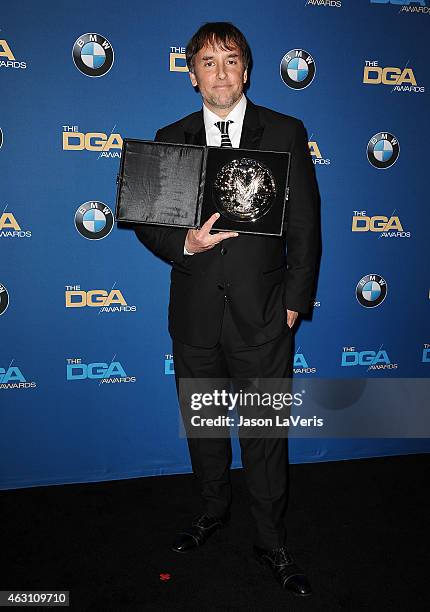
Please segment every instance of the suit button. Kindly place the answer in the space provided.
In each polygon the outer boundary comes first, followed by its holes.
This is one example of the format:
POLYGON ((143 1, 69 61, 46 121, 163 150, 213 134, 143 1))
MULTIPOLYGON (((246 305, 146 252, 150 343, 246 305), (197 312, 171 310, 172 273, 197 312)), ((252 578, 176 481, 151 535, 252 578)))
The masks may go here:
POLYGON ((225 255, 227 254, 227 250, 223 247, 222 246, 220 253, 222 254, 220 255, 225 255))
POLYGON ((225 291, 224 290, 224 286, 220 284, 217 285, 217 286, 219 290, 225 291))

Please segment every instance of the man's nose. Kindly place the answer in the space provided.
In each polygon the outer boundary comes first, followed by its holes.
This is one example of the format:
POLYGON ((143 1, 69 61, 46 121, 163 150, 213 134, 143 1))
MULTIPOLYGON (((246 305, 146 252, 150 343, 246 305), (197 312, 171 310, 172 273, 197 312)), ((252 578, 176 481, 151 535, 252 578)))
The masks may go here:
POLYGON ((225 79, 226 77, 226 75, 225 70, 223 65, 219 65, 221 66, 218 66, 218 73, 217 75, 219 79, 225 79))

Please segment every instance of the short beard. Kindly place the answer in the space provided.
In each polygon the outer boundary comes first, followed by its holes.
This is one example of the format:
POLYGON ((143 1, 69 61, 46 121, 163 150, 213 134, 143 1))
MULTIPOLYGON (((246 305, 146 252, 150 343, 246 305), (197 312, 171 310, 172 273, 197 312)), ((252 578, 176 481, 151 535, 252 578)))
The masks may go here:
POLYGON ((226 109, 230 108, 242 97, 243 91, 242 91, 232 94, 232 95, 228 100, 228 101, 222 104, 219 103, 216 98, 208 98, 207 101, 210 105, 216 108, 222 109, 226 109))

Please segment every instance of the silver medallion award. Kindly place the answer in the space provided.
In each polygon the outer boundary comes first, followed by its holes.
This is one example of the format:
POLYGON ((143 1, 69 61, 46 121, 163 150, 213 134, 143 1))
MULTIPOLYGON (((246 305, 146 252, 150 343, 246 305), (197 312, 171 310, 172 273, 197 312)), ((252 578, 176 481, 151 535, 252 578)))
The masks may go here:
POLYGON ((219 213, 234 221, 253 222, 265 215, 270 209, 276 198, 276 184, 271 171, 258 160, 244 157, 240 159, 235 159, 224 165, 217 174, 214 183, 214 195, 215 203, 219 213))

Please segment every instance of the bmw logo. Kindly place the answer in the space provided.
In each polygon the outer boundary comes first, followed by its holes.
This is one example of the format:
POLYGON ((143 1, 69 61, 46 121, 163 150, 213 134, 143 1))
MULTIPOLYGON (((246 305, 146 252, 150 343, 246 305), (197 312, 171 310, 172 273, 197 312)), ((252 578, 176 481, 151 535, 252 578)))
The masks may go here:
POLYGON ((1 315, 7 310, 9 303, 9 295, 7 289, 1 283, 0 285, 0 315, 1 315))
POLYGON ((293 89, 304 89, 310 85, 314 78, 316 70, 314 59, 308 52, 302 49, 292 49, 283 58, 280 65, 280 74, 283 81, 287 86, 293 89))
POLYGON ((112 230, 114 222, 112 211, 107 205, 99 201, 89 201, 79 207, 75 214, 75 225, 78 232, 87 239, 94 240, 99 240, 105 238, 112 230))
POLYGON ((88 33, 81 36, 75 41, 72 51, 72 56, 76 67, 85 75, 91 77, 100 77, 105 75, 111 68, 114 62, 114 52, 112 47, 108 40, 99 34, 93 33, 88 33))
POLYGON ((0 129, 0 148, 2 147, 3 143, 3 133, 1 127, 0 129))
POLYGON ((393 134, 381 132, 374 135, 370 140, 367 146, 367 157, 370 163, 375 167, 379 169, 386 169, 392 166, 397 160, 399 156, 400 150, 399 142, 393 134))
POLYGON ((387 284, 384 278, 376 274, 369 274, 360 279, 356 288, 356 298, 361 305, 367 308, 372 308, 380 305, 384 300, 387 294, 387 284))

